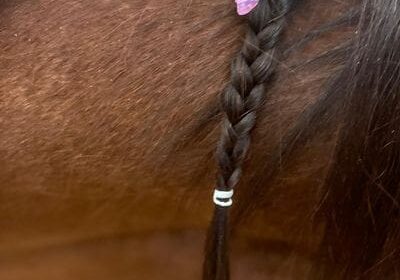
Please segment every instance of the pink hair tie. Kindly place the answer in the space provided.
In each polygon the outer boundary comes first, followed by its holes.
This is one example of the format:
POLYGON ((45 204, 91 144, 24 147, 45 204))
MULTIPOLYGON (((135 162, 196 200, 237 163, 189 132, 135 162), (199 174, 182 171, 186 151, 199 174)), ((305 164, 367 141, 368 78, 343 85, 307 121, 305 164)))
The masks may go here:
POLYGON ((249 13, 258 5, 259 1, 260 0, 235 0, 235 1, 237 5, 237 13, 240 15, 245 15, 249 13))

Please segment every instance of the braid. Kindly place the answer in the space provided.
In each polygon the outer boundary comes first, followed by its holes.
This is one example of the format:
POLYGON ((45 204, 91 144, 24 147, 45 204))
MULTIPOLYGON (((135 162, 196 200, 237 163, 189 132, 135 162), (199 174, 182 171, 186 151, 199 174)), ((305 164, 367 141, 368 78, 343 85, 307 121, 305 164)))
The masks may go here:
MULTIPOLYGON (((232 61, 230 82, 225 88, 221 96, 222 109, 225 114, 221 136, 216 152, 219 168, 217 179, 217 189, 221 191, 233 190, 238 183, 242 170, 242 165, 248 151, 250 143, 250 133, 256 123, 256 111, 261 104, 265 93, 265 84, 272 76, 276 68, 276 46, 283 29, 285 21, 284 17, 289 9, 292 0, 261 0, 257 8, 248 17, 248 28, 245 41, 241 50, 232 61)), ((227 242, 229 233, 228 226, 228 207, 216 206, 207 238, 206 251, 203 274, 203 280, 229 280, 229 263, 227 242)))

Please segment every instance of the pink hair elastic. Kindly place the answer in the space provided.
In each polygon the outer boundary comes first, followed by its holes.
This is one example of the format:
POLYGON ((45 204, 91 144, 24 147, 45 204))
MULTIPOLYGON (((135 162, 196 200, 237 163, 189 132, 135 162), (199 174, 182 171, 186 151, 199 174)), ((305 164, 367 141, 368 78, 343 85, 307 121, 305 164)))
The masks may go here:
POLYGON ((260 0, 235 0, 235 1, 237 5, 237 13, 240 15, 245 15, 249 13, 258 5, 259 1, 260 0))

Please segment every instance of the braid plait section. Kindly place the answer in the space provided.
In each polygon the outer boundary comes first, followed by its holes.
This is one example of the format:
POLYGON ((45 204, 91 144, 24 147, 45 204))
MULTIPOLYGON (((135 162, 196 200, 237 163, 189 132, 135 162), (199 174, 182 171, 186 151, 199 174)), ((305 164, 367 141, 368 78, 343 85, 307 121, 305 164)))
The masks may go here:
POLYGON ((217 189, 224 190, 234 189, 238 182, 242 171, 242 163, 248 151, 250 143, 250 133, 255 125, 257 110, 262 103, 266 88, 265 84, 272 76, 276 67, 275 47, 283 30, 284 22, 283 14, 287 11, 281 7, 274 7, 267 1, 261 1, 258 14, 263 13, 263 15, 251 15, 249 21, 250 22, 245 41, 242 49, 234 59, 231 68, 231 80, 224 90, 221 96, 222 109, 225 114, 220 141, 217 150, 217 157, 220 170, 217 182, 217 189), (278 12, 275 8, 281 8, 278 12), (260 9, 266 9, 261 12, 260 9))
MULTIPOLYGON (((233 190, 238 183, 242 172, 242 165, 248 151, 250 143, 250 133, 256 122, 256 112, 262 103, 266 90, 266 84, 272 76, 276 68, 276 47, 285 24, 285 16, 293 0, 261 0, 258 6, 248 17, 248 28, 243 47, 233 60, 231 67, 231 76, 230 81, 221 94, 221 101, 224 118, 222 126, 222 131, 216 154, 219 168, 216 188, 221 191, 233 190)), ((203 280, 226 280, 230 279, 229 270, 228 237, 229 233, 228 226, 228 208, 216 206, 207 237, 205 259, 203 269, 203 280)))

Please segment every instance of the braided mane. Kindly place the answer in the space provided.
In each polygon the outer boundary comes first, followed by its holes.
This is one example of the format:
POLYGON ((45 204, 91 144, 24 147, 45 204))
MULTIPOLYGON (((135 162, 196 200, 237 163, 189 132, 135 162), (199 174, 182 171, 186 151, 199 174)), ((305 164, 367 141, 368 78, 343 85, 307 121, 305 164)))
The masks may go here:
MULTIPOLYGON (((238 183, 242 172, 242 166, 250 145, 250 133, 255 126, 257 110, 262 103, 266 90, 266 83, 270 81, 276 68, 276 47, 285 24, 285 16, 289 9, 292 0, 271 1, 263 0, 249 16, 247 32, 243 47, 233 60, 231 67, 231 77, 230 81, 221 94, 221 103, 224 116, 221 135, 216 152, 219 168, 217 178, 217 189, 221 191, 233 190, 238 183)), ((229 264, 227 240, 228 236, 228 211, 226 207, 216 206, 211 226, 208 234, 203 276, 203 280, 229 280, 229 264)))

